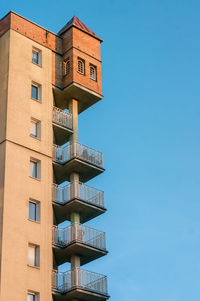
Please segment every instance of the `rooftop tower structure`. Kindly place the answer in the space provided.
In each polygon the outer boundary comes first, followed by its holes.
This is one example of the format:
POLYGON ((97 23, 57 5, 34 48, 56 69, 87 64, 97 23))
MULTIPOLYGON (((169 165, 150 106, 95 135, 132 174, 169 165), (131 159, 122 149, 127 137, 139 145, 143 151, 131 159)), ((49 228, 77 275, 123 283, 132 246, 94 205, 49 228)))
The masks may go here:
POLYGON ((31 301, 87 301, 103 301, 108 300, 107 277, 84 269, 83 265, 107 254, 105 235, 102 231, 87 227, 84 223, 105 212, 104 192, 88 185, 89 180, 104 172, 102 153, 78 142, 78 117, 80 113, 102 99, 100 45, 102 40, 97 36, 75 16, 61 29, 57 35, 11 11, 0 20, 0 301, 26 300, 31 301), (71 263, 71 269, 65 272, 60 272, 58 266, 67 262, 71 263), (66 220, 70 225, 64 228, 59 225, 66 220))

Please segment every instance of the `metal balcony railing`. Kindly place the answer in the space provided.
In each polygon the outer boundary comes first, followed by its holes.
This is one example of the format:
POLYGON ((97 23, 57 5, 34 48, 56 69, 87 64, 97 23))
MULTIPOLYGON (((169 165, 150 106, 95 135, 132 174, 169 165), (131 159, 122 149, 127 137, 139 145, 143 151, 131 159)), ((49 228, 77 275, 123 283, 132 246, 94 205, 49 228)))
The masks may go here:
POLYGON ((73 128, 72 121, 72 114, 66 111, 60 109, 56 107, 53 107, 52 118, 53 122, 61 126, 71 129, 73 128))
POLYGON ((95 165, 99 167, 103 168, 103 156, 102 152, 100 152, 84 145, 77 142, 69 144, 68 145, 64 147, 60 147, 57 145, 53 145, 53 160, 61 164, 63 164, 70 160, 74 158, 78 158, 82 160, 95 165))
POLYGON ((80 182, 76 181, 62 187, 53 183, 53 188, 52 192, 53 202, 55 202, 61 204, 65 204, 71 200, 76 198, 77 199, 82 200, 90 204, 100 207, 105 208, 104 203, 104 192, 95 188, 89 186, 80 182))
POLYGON ((63 247, 65 247, 71 243, 77 241, 85 244, 105 251, 106 249, 106 243, 105 232, 100 231, 83 225, 78 223, 74 223, 69 226, 65 228, 60 228, 56 226, 53 227, 53 244, 63 247))
POLYGON ((76 268, 76 269, 64 272, 61 272, 54 270, 52 276, 52 289, 61 293, 66 293, 70 290, 72 289, 79 288, 92 292, 98 293, 103 295, 108 296, 107 277, 103 275, 88 271, 84 269, 82 269, 76 268))

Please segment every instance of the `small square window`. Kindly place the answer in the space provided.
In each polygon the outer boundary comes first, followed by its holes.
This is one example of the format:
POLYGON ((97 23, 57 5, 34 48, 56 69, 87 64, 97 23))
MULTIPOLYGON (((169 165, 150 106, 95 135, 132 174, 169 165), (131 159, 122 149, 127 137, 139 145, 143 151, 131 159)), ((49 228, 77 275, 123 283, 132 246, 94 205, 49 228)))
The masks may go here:
POLYGON ((39 267, 40 265, 40 247, 38 245, 30 244, 28 246, 28 265, 36 267, 39 267))
POLYGON ((33 47, 32 52, 32 63, 36 64, 40 66, 42 65, 42 54, 41 50, 37 49, 38 48, 33 47))
POLYGON ((27 301, 39 301, 39 293, 34 292, 30 291, 32 292, 28 292, 27 297, 27 301))
POLYGON ((40 202, 34 200, 30 200, 29 203, 29 220, 40 222, 40 202))
POLYGON ((40 139, 41 125, 40 121, 37 120, 33 118, 31 118, 30 129, 30 136, 40 139))
POLYGON ((30 162, 30 175, 33 179, 34 178, 40 179, 40 173, 41 175, 40 168, 40 161, 39 161, 35 159, 31 159, 30 162))
POLYGON ((36 83, 32 83, 31 86, 31 98, 35 100, 41 101, 41 85, 40 85, 36 83))

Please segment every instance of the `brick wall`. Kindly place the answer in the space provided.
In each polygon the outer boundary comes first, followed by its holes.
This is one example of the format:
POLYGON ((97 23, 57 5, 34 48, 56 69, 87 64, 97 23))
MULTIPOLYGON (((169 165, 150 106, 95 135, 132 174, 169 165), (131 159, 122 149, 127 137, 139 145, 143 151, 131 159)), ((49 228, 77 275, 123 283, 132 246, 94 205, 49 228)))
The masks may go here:
POLYGON ((0 20, 0 36, 4 34, 7 30, 11 29, 44 46, 52 50, 52 84, 60 88, 65 88, 73 82, 77 83, 102 95, 101 79, 100 44, 100 40, 75 27, 71 27, 64 33, 62 37, 57 36, 57 35, 22 17, 13 12, 9 12, 4 18, 0 20), (77 63, 78 57, 82 58, 85 62, 85 74, 83 75, 77 72, 77 63), (63 76, 63 62, 66 58, 70 58, 70 74, 66 76, 63 76), (97 67, 97 81, 90 79, 90 74, 89 65, 92 64, 97 67))
POLYGON ((61 54, 63 49, 62 44, 62 38, 37 25, 26 19, 12 12, 8 13, 3 19, 0 20, 0 35, 3 35, 8 29, 12 29, 27 37, 44 46, 52 50, 61 54))

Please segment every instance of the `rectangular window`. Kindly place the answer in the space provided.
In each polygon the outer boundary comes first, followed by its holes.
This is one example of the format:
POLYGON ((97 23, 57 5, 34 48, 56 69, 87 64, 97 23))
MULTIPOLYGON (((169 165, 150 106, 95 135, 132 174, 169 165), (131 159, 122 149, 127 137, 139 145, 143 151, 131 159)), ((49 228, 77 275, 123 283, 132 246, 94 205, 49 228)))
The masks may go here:
POLYGON ((41 101, 41 85, 38 84, 34 82, 32 82, 31 87, 31 98, 35 100, 41 101))
POLYGON ((33 118, 31 118, 30 129, 30 136, 40 139, 40 133, 41 125, 40 121, 37 120, 33 118))
POLYGON ((31 119, 30 131, 30 135, 34 137, 37 137, 37 123, 32 120, 31 119))
POLYGON ((33 50, 32 53, 32 62, 36 64, 40 63, 39 62, 39 57, 37 56, 39 56, 37 51, 33 50))
POLYGON ((69 58, 67 59, 63 62, 63 75, 65 76, 69 74, 70 72, 70 62, 69 58))
POLYGON ((85 61, 82 59, 78 57, 78 60, 77 65, 78 63, 77 67, 78 67, 77 71, 82 74, 85 75, 85 61))
POLYGON ((36 267, 39 267, 40 265, 40 247, 36 245, 32 244, 29 244, 28 247, 28 265, 36 267))
POLYGON ((34 47, 32 49, 32 63, 36 64, 40 66, 42 65, 42 54, 41 50, 38 49, 34 47))
POLYGON ((31 159, 30 162, 30 175, 33 179, 34 178, 40 179, 40 173, 41 175, 40 168, 40 161, 39 161, 35 159, 31 159))
POLYGON ((97 79, 97 70, 96 66, 95 66, 91 64, 90 65, 90 78, 96 81, 97 79))
POLYGON ((33 292, 28 292, 27 297, 27 301, 39 301, 39 293, 33 292))
POLYGON ((30 176, 34 178, 37 178, 37 162, 31 161, 30 162, 30 176))
POLYGON ((34 200, 30 200, 29 203, 29 220, 40 222, 40 202, 34 200))

